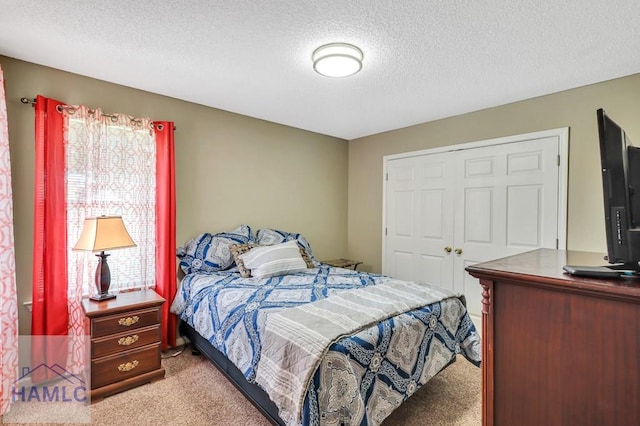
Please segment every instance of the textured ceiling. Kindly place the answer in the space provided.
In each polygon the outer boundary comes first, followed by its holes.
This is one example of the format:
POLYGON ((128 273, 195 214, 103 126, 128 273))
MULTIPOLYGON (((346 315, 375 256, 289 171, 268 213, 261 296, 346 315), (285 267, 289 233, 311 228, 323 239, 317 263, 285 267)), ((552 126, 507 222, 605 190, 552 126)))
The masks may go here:
POLYGON ((10 57, 299 128, 346 139, 352 139, 640 72, 640 2, 636 0, 322 0, 231 0, 227 1, 131 0, 0 0, 0 54, 10 57), (313 71, 310 56, 317 46, 335 41, 354 43, 364 51, 363 70, 354 76, 341 79, 324 78, 313 71))

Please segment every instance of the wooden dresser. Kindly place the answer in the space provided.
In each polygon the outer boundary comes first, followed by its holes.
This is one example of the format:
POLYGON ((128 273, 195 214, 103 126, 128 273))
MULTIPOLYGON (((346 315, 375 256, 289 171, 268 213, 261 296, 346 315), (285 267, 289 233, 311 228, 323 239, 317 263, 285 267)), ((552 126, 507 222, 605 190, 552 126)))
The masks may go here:
POLYGON ((482 331, 483 341, 483 425, 599 425, 640 425, 640 279, 597 279, 576 277, 563 273, 562 265, 603 265, 602 255, 582 252, 541 249, 534 251, 467 267, 469 273, 480 280, 483 291, 482 331))
POLYGON ((85 314, 85 325, 90 336, 91 354, 90 368, 91 380, 91 401, 95 402, 109 395, 146 383, 163 378, 165 373, 161 365, 161 306, 166 301, 151 290, 118 293, 117 298, 100 302, 96 302, 85 299, 82 304, 85 314))

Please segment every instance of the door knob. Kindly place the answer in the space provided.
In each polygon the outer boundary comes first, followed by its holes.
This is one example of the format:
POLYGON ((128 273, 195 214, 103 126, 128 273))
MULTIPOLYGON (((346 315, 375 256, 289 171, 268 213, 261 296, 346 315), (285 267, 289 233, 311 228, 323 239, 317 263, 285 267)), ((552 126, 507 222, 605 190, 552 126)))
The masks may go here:
POLYGON ((444 249, 445 252, 450 253, 451 253, 452 249, 452 247, 450 246, 446 246, 444 249))
POLYGON ((463 250, 460 248, 456 248, 455 250, 455 254, 459 255, 463 253, 463 250))

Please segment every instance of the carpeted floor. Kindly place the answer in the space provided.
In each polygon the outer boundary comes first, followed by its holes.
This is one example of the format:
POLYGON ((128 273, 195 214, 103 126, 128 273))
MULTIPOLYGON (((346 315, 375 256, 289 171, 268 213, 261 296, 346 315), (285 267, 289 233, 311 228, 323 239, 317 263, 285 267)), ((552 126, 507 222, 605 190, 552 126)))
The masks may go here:
MULTIPOLYGON (((166 370, 165 379, 109 397, 91 406, 91 425, 127 426, 146 425, 234 425, 258 426, 269 424, 256 408, 243 397, 212 364, 202 357, 192 356, 188 348, 180 356, 164 358, 163 363, 166 370)), ((472 426, 481 425, 481 371, 459 355, 457 361, 433 379, 396 410, 382 425, 388 426, 399 425, 406 426, 447 425, 472 426)), ((5 423, 15 425, 19 423, 5 423)))

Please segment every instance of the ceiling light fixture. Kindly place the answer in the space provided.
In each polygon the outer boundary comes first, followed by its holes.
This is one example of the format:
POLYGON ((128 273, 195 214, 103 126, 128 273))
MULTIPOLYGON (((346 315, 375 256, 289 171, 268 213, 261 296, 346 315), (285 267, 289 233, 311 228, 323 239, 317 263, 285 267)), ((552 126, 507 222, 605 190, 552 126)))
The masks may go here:
POLYGON ((358 73, 362 68, 363 52, 357 47, 353 45, 345 43, 330 43, 319 47, 313 52, 312 56, 313 66, 315 71, 322 75, 330 77, 345 77, 358 73))

